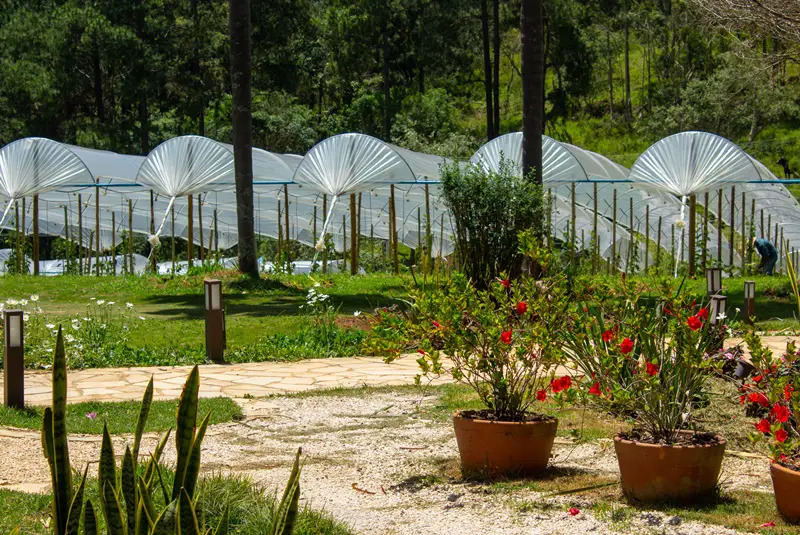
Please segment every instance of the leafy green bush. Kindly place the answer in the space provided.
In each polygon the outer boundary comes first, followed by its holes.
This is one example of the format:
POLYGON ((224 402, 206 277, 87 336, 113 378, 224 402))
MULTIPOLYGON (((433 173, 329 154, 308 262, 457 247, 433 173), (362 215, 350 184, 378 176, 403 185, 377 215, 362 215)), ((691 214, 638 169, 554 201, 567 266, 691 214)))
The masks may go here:
POLYGON ((541 234, 544 212, 542 188, 529 177, 522 178, 511 163, 502 161, 499 172, 487 171, 473 164, 463 169, 457 164, 444 166, 441 171, 442 191, 455 227, 456 252, 463 272, 478 286, 485 288, 502 272, 506 272, 512 279, 521 274, 522 264, 519 235, 522 231, 533 229, 536 236, 541 234))

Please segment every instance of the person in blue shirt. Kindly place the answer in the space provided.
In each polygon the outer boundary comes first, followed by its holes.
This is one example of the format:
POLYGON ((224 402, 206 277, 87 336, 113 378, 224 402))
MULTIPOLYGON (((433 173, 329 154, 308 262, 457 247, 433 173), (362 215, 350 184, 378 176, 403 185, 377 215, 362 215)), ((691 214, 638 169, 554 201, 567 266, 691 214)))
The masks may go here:
POLYGON ((761 257, 761 262, 759 266, 759 270, 764 272, 767 275, 773 275, 773 270, 778 259, 778 251, 771 242, 763 238, 758 239, 754 238, 752 243, 761 257))

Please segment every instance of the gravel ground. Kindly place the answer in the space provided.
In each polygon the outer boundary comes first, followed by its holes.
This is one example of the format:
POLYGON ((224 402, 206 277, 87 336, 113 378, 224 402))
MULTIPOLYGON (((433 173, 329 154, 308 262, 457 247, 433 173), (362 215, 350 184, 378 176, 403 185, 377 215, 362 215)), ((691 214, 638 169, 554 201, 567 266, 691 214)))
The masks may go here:
MULTIPOLYGON (((303 448, 305 463, 302 479, 302 500, 312 507, 327 510, 361 534, 459 534, 580 534, 584 533, 733 534, 740 532, 671 518, 657 512, 638 512, 621 526, 587 512, 591 503, 577 495, 544 498, 529 489, 495 493, 486 485, 464 482, 447 474, 457 474, 457 449, 450 424, 423 420, 414 416, 418 396, 381 393, 356 396, 279 397, 260 400, 242 400, 247 420, 213 426, 205 438, 203 457, 204 471, 245 473, 269 489, 282 490, 297 446, 303 448), (574 505, 583 510, 574 517, 567 510, 574 505)), ((49 478, 37 432, 0 428, 0 487, 36 492, 49 488, 49 478)), ((574 446, 561 440, 554 448, 554 465, 614 477, 619 473, 610 440, 574 446)), ((726 487, 770 491, 771 485, 764 460, 726 456, 722 479, 726 487)), ((70 444, 71 461, 78 468, 99 457, 99 436, 71 436, 70 444)), ((114 437, 115 451, 120 458, 129 437, 114 437)), ((151 452, 158 437, 147 435, 141 451, 151 452)), ((175 461, 171 447, 165 453, 165 462, 175 461)))

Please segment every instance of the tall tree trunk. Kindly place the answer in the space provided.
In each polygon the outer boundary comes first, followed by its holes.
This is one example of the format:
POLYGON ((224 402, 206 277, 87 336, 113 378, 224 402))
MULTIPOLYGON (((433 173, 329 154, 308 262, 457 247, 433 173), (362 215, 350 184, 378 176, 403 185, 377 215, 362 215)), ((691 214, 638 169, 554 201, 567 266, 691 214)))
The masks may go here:
POLYGON ((532 170, 535 174, 534 179, 537 183, 542 183, 542 148, 544 63, 543 42, 544 38, 543 9, 543 0, 521 0, 521 66, 523 97, 523 115, 522 170, 526 177, 532 170))
POLYGON ((390 141, 391 137, 391 88, 389 54, 388 22, 386 19, 389 17, 388 8, 384 13, 384 19, 382 29, 382 57, 383 67, 382 71, 384 99, 383 108, 383 136, 385 141, 390 141))
POLYGON ((92 55, 93 77, 94 94, 96 111, 96 115, 100 122, 104 122, 105 114, 103 98, 102 74, 99 50, 99 45, 95 43, 92 55))
POLYGON ((500 46, 501 42, 500 35, 500 21, 499 8, 500 0, 493 0, 493 21, 494 25, 493 56, 493 115, 494 137, 500 136, 500 46))
POLYGON ((149 128, 149 114, 147 101, 146 82, 142 81, 142 87, 140 91, 139 106, 138 104, 140 128, 139 132, 140 142, 140 150, 142 155, 147 155, 150 151, 149 128))
POLYGON ((632 115, 631 92, 630 67, 630 24, 629 19, 628 6, 626 2, 626 10, 624 13, 624 73, 625 95, 625 113, 627 119, 631 119, 632 115))
POLYGON ((613 74, 613 53, 611 47, 611 30, 606 30, 606 36, 608 67, 608 76, 609 98, 609 110, 610 118, 613 122, 614 114, 614 97, 613 74))
POLYGON ((252 63, 250 33, 251 29, 250 0, 229 0, 230 20, 232 111, 232 133, 234 149, 237 212, 238 246, 239 271, 258 278, 258 270, 255 245, 254 224, 252 150, 252 127, 251 94, 252 63))
POLYGON ((489 18, 487 0, 481 0, 481 16, 482 38, 483 51, 484 73, 485 104, 486 108, 486 123, 487 139, 491 141, 495 136, 493 97, 492 68, 490 53, 489 18))

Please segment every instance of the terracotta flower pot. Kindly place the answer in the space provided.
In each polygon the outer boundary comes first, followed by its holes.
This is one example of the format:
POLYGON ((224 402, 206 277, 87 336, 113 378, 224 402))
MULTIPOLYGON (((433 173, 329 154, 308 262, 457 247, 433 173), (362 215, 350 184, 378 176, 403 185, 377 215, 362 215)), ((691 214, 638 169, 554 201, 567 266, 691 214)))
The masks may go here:
POLYGON ((724 439, 718 436, 719 442, 708 445, 685 445, 668 446, 631 441, 615 436, 614 443, 620 469, 622 491, 630 498, 641 501, 688 501, 702 497, 712 492, 717 484, 726 443, 724 439))
POLYGON ((787 522, 796 523, 800 523, 800 499, 798 499, 798 492, 800 492, 800 472, 787 468, 776 463, 771 464, 771 473, 776 503, 778 511, 787 522))
POLYGON ((465 417, 460 410, 452 416, 462 467, 464 474, 476 474, 490 476, 521 476, 528 475, 544 470, 548 464, 559 421, 555 418, 533 422, 503 422, 465 417))

